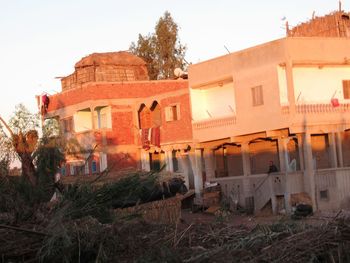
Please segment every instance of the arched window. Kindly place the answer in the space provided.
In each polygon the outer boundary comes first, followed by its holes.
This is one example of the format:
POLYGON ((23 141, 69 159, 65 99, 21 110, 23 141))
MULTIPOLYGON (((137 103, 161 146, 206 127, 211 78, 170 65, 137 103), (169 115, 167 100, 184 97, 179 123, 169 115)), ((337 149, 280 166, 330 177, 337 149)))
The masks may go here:
POLYGON ((161 126, 161 110, 160 106, 157 101, 154 101, 150 109, 151 111, 152 127, 157 127, 161 126))
POLYGON ((139 109, 138 111, 139 123, 139 128, 142 129, 150 128, 151 126, 151 113, 149 109, 144 105, 146 104, 142 104, 139 109))

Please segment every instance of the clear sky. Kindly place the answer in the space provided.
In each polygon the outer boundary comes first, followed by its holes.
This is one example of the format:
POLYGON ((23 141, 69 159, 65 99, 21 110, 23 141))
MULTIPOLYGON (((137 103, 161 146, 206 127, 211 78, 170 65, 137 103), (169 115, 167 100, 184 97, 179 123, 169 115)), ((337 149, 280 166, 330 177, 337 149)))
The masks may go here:
MULTIPOLYGON (((211 0, 129 0, 125 1, 113 0, 0 0, 0 83, 1 87, 0 106, 0 115, 8 119, 17 104, 24 103, 32 112, 36 111, 35 95, 45 92, 53 94, 61 90, 60 81, 54 78, 71 74, 74 69, 74 64, 84 56, 96 52, 127 50, 132 41, 136 41, 139 33, 146 34, 154 31, 154 27, 159 18, 168 10, 180 28, 179 34, 181 43, 187 46, 186 60, 195 63, 226 54, 225 46, 232 52, 286 36, 284 16, 291 26, 310 19, 314 10, 317 17, 338 9, 338 0, 259 0, 219 0, 215 1, 211 0)), ((343 0, 343 9, 349 10, 350 2, 343 0)))

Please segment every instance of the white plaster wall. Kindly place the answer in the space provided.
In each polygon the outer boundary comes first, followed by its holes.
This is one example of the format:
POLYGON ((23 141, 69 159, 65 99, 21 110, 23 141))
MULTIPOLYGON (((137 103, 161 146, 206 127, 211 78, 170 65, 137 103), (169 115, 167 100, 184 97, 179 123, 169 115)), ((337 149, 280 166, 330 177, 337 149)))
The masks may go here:
POLYGON ((91 112, 87 111, 79 111, 74 114, 74 127, 76 132, 80 132, 90 130, 92 129, 92 125, 91 112))
POLYGON ((199 120, 203 119, 208 118, 208 117, 207 113, 203 110, 204 106, 202 105, 205 103, 204 100, 204 94, 203 90, 199 89, 190 89, 191 104, 192 112, 192 116, 193 120, 199 120))
POLYGON ((282 67, 278 66, 277 69, 278 79, 279 87, 280 103, 282 106, 285 105, 289 105, 288 96, 287 82, 286 75, 286 71, 284 67, 282 67))
POLYGON ((340 102, 345 100, 344 99, 342 81, 345 80, 350 80, 350 66, 341 66, 335 67, 299 67, 293 68, 293 75, 296 104, 311 103, 330 103, 331 97, 338 98, 340 102), (297 102, 298 96, 299 98, 297 102))
POLYGON ((233 82, 220 86, 215 86, 211 88, 204 89, 191 89, 191 93, 192 115, 194 120, 196 121, 204 119, 213 118, 217 118, 235 114, 236 112, 235 94, 234 91, 233 82))

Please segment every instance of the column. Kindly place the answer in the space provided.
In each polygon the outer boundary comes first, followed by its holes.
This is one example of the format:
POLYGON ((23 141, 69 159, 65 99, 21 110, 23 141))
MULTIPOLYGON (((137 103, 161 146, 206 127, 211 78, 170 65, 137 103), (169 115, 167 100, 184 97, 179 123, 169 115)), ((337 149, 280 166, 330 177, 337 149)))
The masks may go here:
POLYGON ((172 151, 167 151, 165 152, 166 158, 166 170, 170 172, 173 172, 174 171, 173 166, 172 155, 172 151))
POLYGON ((249 151, 249 143, 247 142, 243 142, 241 146, 242 155, 243 165, 243 170, 244 176, 247 176, 251 174, 250 162, 249 151))
POLYGON ((192 178, 192 170, 190 166, 189 168, 189 163, 187 157, 188 156, 186 152, 183 150, 181 150, 181 155, 179 159, 179 164, 183 173, 186 187, 188 188, 186 189, 192 189, 192 185, 194 185, 190 182, 190 178, 192 178))
POLYGON ((304 162, 303 149, 302 147, 304 142, 303 141, 303 136, 301 134, 297 134, 298 146, 299 159, 300 169, 302 171, 304 171, 304 162))
POLYGON ((91 115, 92 126, 91 126, 93 131, 94 130, 98 127, 95 127, 94 116, 94 108, 92 107, 90 107, 91 115))
POLYGON ((304 151, 305 164, 304 179, 306 183, 306 188, 311 198, 312 202, 313 210, 315 211, 317 210, 316 201, 315 177, 315 175, 314 167, 312 152, 311 138, 311 134, 307 132, 304 135, 303 145, 304 151))
POLYGON ((206 177, 207 181, 211 181, 210 180, 215 178, 215 164, 214 151, 211 149, 207 149, 209 148, 205 149, 204 150, 204 155, 205 167, 206 177))
POLYGON ((286 150, 287 141, 285 141, 290 139, 280 138, 279 136, 278 141, 278 148, 279 158, 280 170, 281 172, 285 172, 287 171, 288 163, 288 154, 286 150))
POLYGON ((147 152, 143 150, 141 150, 141 159, 142 169, 146 171, 150 171, 150 163, 149 152, 147 152))
POLYGON ((272 211, 274 215, 276 215, 278 211, 277 210, 277 200, 273 185, 273 179, 272 177, 268 177, 268 181, 271 194, 271 201, 272 211))
POLYGON ((332 133, 328 133, 328 139, 329 143, 330 151, 331 167, 333 168, 337 168, 338 167, 337 162, 337 153, 335 137, 335 133, 333 131, 332 133))
POLYGON ((243 142, 241 145, 242 158, 243 164, 243 171, 244 175, 243 182, 243 188, 242 190, 245 201, 245 205, 247 209, 248 208, 251 201, 252 196, 254 196, 250 182, 248 177, 251 173, 250 161, 249 150, 249 142, 243 142))
POLYGON ((202 150, 200 149, 195 149, 194 151, 190 152, 190 159, 194 176, 194 180, 195 192, 196 195, 200 195, 202 190, 203 190, 203 186, 202 169, 202 150))
POLYGON ((336 140, 338 159, 338 167, 343 167, 344 165, 343 159, 342 142, 342 137, 341 132, 337 132, 336 135, 336 140))
MULTIPOLYGON (((284 178, 280 178, 285 181, 284 202, 286 211, 288 214, 291 212, 290 201, 290 194, 291 196, 290 189, 289 176, 293 176, 294 175, 289 175, 289 157, 288 152, 287 145, 290 139, 290 138, 278 138, 279 155, 281 167, 281 172, 285 172, 284 178)), ((272 209, 275 214, 277 211, 277 201, 276 196, 273 190, 273 185, 271 185, 272 193, 271 195, 272 209), (275 208, 274 206, 274 202, 276 206, 275 208)))
POLYGON ((286 64, 286 73, 287 89, 288 93, 289 109, 290 115, 294 115, 296 111, 295 108, 295 98, 294 89, 293 70, 293 66, 291 61, 288 61, 286 64))

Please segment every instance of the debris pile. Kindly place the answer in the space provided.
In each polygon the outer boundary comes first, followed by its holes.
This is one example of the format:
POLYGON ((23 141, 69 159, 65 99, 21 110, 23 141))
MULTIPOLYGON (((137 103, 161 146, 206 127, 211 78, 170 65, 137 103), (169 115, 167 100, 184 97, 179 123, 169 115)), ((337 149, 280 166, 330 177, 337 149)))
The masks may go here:
MULTIPOLYGON (((233 226, 230 222, 196 223, 176 220, 172 223, 151 222, 143 219, 138 210, 126 216, 118 208, 131 209, 133 204, 152 206, 148 201, 152 199, 153 189, 159 190, 154 176, 148 175, 133 174, 114 183, 104 185, 97 188, 89 184, 74 185, 64 192, 60 200, 53 204, 28 203, 24 217, 18 209, 10 208, 19 200, 23 200, 19 204, 23 209, 25 197, 17 191, 0 191, 1 200, 13 200, 0 205, 0 254, 1 262, 350 262, 350 220, 339 214, 323 223, 307 224, 302 220, 295 221, 287 219, 269 225, 241 226, 233 226)), ((2 190, 9 183, 3 182, 0 186, 2 190)))

